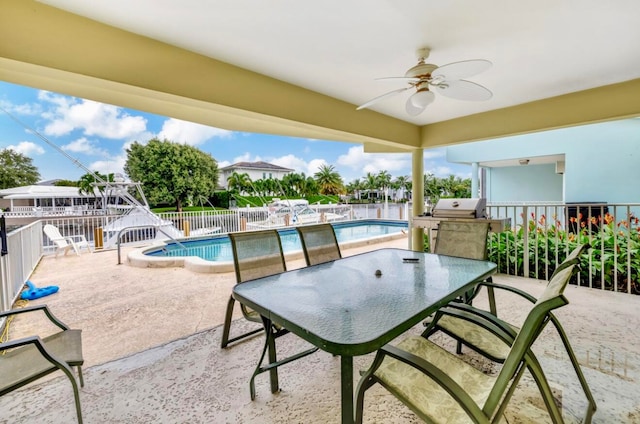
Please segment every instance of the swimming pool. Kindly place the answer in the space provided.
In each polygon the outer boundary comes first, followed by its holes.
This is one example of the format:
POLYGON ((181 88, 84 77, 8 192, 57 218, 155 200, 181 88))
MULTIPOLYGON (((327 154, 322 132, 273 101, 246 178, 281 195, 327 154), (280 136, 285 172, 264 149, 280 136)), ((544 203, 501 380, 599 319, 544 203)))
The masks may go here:
MULTIPOLYGON (((127 257, 130 265, 142 267, 160 267, 183 266, 198 272, 228 272, 233 271, 233 257, 229 239, 227 235, 217 235, 212 237, 193 239, 178 240, 180 244, 173 242, 157 244, 146 249, 131 252, 127 257)), ((333 223, 337 238, 341 248, 348 248, 405 237, 408 227, 407 221, 380 220, 374 219, 333 223)), ((284 252, 287 259, 295 259, 302 256, 302 246, 295 228, 278 229, 280 234, 284 252)))

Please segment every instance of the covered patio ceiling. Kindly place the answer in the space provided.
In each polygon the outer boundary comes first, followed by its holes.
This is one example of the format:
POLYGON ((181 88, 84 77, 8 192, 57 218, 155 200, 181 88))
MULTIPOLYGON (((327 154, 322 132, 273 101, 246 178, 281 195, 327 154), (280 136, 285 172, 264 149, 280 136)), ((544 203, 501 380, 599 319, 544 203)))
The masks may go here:
POLYGON ((525 3, 496 0, 444 2, 417 0, 376 0, 305 2, 294 0, 258 2, 248 0, 182 1, 135 0, 84 1, 80 0, 0 0, 0 79, 11 82, 233 130, 363 143, 367 152, 412 151, 458 143, 640 115, 640 58, 638 54, 640 1, 621 0, 612 5, 602 1, 560 2, 549 0, 525 3), (415 50, 425 46, 432 48, 428 62, 440 65, 470 59, 485 59, 494 63, 490 69, 469 79, 492 90, 494 96, 484 103, 455 100, 436 94, 436 101, 418 116, 409 116, 403 106, 412 89, 356 112, 356 106, 388 91, 408 86, 405 81, 375 81, 378 77, 401 76, 417 62, 415 50))

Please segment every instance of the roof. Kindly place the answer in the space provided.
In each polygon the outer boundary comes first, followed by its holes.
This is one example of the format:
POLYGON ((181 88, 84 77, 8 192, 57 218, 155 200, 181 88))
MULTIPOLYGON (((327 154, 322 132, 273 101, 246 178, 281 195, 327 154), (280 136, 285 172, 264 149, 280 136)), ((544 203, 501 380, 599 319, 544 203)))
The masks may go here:
POLYGON ((7 199, 22 199, 45 198, 57 198, 80 197, 93 197, 93 194, 80 194, 78 187, 44 185, 30 185, 0 190, 0 197, 7 199))
POLYGON ((273 164, 262 161, 255 162, 239 162, 220 169, 223 171, 229 171, 238 169, 259 170, 267 170, 287 172, 292 172, 295 170, 293 169, 283 167, 273 164))

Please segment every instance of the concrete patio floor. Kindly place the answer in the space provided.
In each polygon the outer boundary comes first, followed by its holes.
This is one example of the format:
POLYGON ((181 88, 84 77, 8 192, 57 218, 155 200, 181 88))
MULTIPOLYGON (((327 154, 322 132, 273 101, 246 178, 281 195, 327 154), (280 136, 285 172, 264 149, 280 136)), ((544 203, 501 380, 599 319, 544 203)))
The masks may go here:
MULTIPOLYGON (((233 274, 198 274, 181 268, 143 269, 117 264, 116 251, 56 258, 44 257, 31 279, 37 286, 60 285, 58 294, 30 302, 34 304, 47 303, 55 315, 74 328, 83 328, 85 388, 80 391, 85 423, 314 423, 339 422, 339 359, 322 351, 283 367, 279 370, 281 393, 271 394, 266 373, 257 378, 257 400, 250 401, 248 383, 263 341, 259 336, 225 350, 219 349, 220 329, 228 297, 235 282, 233 274)), ((639 297, 571 286, 566 291, 570 304, 557 312, 572 343, 597 402, 596 423, 640 423, 639 383, 640 334, 639 297)), ((74 423, 75 419, 71 388, 67 379, 55 374, 49 378, 0 398, 0 423, 74 423)), ((558 338, 550 326, 534 347, 562 404, 566 420, 576 422, 585 405, 584 398, 558 338)), ((384 389, 374 387, 368 391, 365 400, 365 421, 371 423, 412 423, 420 420, 384 389)), ((505 422, 545 422, 544 413, 536 409, 542 402, 528 379, 517 391, 505 422)), ((44 331, 46 321, 41 317, 20 318, 11 323, 11 338, 44 331)), ((509 320, 519 323, 527 309, 526 303, 515 302, 510 296, 499 299, 500 309, 509 320)), ((535 295, 542 291, 546 282, 500 275, 494 280, 520 287, 535 295)), ((307 343, 292 335, 279 339, 279 354, 293 353, 305 347, 307 343)), ((407 247, 406 239, 344 251, 345 256, 380 247, 407 247)), ((466 350, 465 357, 489 372, 495 371, 494 367, 466 350)), ((371 362, 372 354, 355 358, 355 369, 365 368, 371 362)), ((238 319, 234 324, 233 332, 252 324, 238 319)), ((304 266, 302 259, 287 263, 288 269, 304 266)), ((444 336, 436 341, 453 346, 444 336)))

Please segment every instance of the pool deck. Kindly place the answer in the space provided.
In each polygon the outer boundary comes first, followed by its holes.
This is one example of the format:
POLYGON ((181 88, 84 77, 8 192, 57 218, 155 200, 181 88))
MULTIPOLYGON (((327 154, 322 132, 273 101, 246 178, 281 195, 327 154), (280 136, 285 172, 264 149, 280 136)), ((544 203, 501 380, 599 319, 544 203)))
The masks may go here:
MULTIPOLYGON (((248 381, 263 340, 261 335, 227 349, 220 349, 220 327, 228 298, 235 281, 233 273, 197 274, 183 268, 140 268, 118 264, 115 251, 43 259, 31 279, 37 286, 60 285, 59 293, 29 303, 49 305, 54 314, 71 326, 83 330, 85 385, 81 395, 85 423, 323 423, 339 421, 339 359, 322 351, 283 367, 280 372, 281 392, 272 395, 266 375, 257 378, 257 400, 249 399, 248 381)), ((571 286, 565 292, 571 303, 557 313, 574 347, 598 404, 593 423, 640 423, 640 408, 637 401, 640 373, 640 297, 571 286)), ((0 423, 74 423, 75 419, 70 386, 66 379, 56 374, 18 391, 0 397, 0 423)), ((577 385, 559 342, 547 327, 536 350, 562 402, 568 422, 576 422, 573 399, 577 385)), ((369 390, 365 402, 365 423, 418 423, 418 419, 383 388, 376 387, 369 390)), ((549 422, 534 407, 541 401, 525 380, 507 414, 509 423, 549 422)), ((43 318, 18 318, 11 325, 11 339, 48 328, 43 318)), ((517 286, 537 296, 545 286, 543 281, 498 275, 496 282, 517 286)), ((517 323, 526 309, 515 302, 499 298, 498 303, 506 318, 517 323)), ((407 238, 374 245, 342 250, 344 257, 381 247, 407 248, 407 238)), ((287 336, 279 341, 281 355, 303 348, 306 343, 294 336, 287 336)), ((373 356, 355 357, 356 370, 367 366, 373 356)), ((287 260, 288 270, 304 266, 303 259, 287 260)), ((251 324, 242 319, 233 323, 236 330, 251 324)), ((464 354, 474 361, 473 353, 464 354)))

